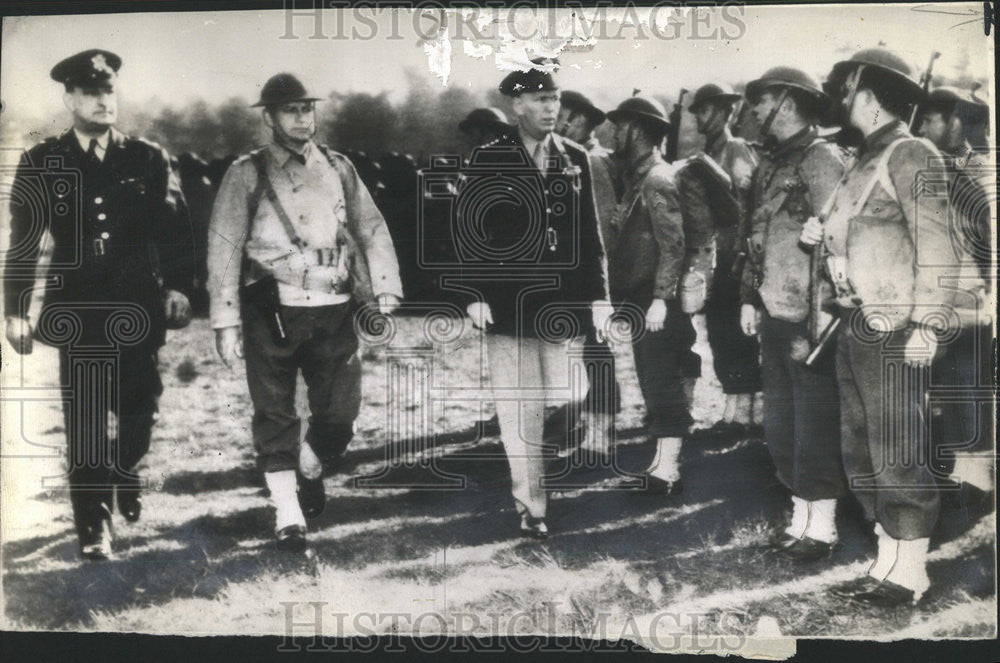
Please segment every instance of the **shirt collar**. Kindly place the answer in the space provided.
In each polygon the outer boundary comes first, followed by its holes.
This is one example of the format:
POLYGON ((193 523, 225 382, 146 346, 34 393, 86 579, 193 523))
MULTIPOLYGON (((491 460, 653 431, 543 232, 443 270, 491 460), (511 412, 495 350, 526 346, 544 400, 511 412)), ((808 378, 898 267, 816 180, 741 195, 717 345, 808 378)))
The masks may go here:
MULTIPOLYGON (((91 138, 82 134, 74 127, 72 131, 83 151, 86 152, 89 150, 91 138)), ((110 129, 96 139, 97 141, 97 149, 101 151, 106 151, 111 137, 111 131, 110 129)))
POLYGON ((293 158, 304 165, 308 165, 316 160, 316 154, 318 150, 311 140, 307 142, 302 153, 300 154, 277 142, 272 140, 268 147, 273 158, 279 167, 283 167, 293 158))
POLYGON ((551 144, 553 135, 550 133, 546 134, 542 139, 535 139, 527 134, 523 130, 519 130, 521 141, 525 148, 528 152, 529 156, 533 156, 535 148, 539 143, 543 143, 543 148, 546 152, 550 151, 551 144))

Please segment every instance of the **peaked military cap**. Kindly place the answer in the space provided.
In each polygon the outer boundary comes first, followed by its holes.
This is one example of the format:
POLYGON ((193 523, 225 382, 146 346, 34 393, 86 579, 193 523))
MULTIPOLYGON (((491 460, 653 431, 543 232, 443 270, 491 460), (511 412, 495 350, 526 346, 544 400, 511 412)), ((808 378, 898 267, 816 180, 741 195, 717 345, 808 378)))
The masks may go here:
POLYGON ((516 97, 525 92, 554 91, 559 89, 552 75, 559 67, 558 59, 542 58, 535 58, 530 61, 534 66, 526 71, 516 70, 509 73, 501 82, 499 86, 499 91, 506 96, 516 97))
POLYGON ((503 112, 497 108, 491 107, 475 108, 460 122, 458 126, 461 131, 466 132, 470 131, 473 127, 482 126, 495 129, 508 130, 512 128, 503 112))
POLYGON ((260 100, 250 107, 269 106, 295 102, 310 101, 319 101, 317 97, 309 96, 304 85, 291 73, 279 73, 268 79, 261 90, 260 100))
POLYGON ((579 92, 567 90, 560 93, 560 100, 562 105, 575 112, 583 113, 587 118, 590 123, 596 126, 604 122, 606 115, 603 111, 596 107, 589 98, 579 92))
POLYGON ((910 65, 901 57, 885 48, 869 48, 857 52, 848 60, 840 61, 835 64, 827 81, 826 86, 827 90, 834 91, 839 90, 847 76, 856 69, 862 66, 874 68, 890 75, 892 79, 896 82, 909 101, 913 102, 921 100, 924 95, 922 86, 913 77, 913 71, 910 65))
POLYGON ((620 103, 618 107, 607 114, 607 118, 613 122, 630 119, 641 119, 660 130, 664 135, 670 130, 671 125, 667 119, 666 111, 660 102, 655 99, 640 94, 636 94, 620 103))
POLYGON ((710 83, 702 86, 697 89, 694 94, 693 101, 689 107, 689 112, 697 112, 704 104, 715 101, 724 102, 737 102, 742 96, 735 93, 730 86, 724 83, 710 83))
POLYGON ((101 85, 114 80, 122 63, 121 57, 109 51, 101 49, 89 49, 66 58, 58 63, 51 69, 50 74, 52 79, 69 87, 75 86, 79 87, 101 85))

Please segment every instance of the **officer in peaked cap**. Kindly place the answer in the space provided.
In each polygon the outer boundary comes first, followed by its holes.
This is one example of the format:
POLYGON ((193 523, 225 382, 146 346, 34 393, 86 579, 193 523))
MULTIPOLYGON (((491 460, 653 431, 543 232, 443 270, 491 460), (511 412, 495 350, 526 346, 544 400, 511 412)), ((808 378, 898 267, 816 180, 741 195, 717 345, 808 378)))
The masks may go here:
POLYGON ((116 77, 123 60, 114 53, 94 48, 64 59, 51 69, 51 78, 65 87, 64 101, 73 118, 73 128, 30 148, 22 157, 12 187, 10 246, 24 249, 8 253, 3 280, 6 335, 16 351, 25 354, 32 352, 32 324, 28 316, 39 253, 39 230, 47 231, 54 243, 47 281, 61 281, 59 287, 46 290, 38 323, 38 338, 58 346, 61 384, 68 385, 73 397, 64 403, 69 464, 69 492, 82 558, 102 561, 111 555, 112 504, 132 523, 141 513, 141 481, 136 467, 148 450, 161 388, 157 355, 168 329, 184 326, 191 317, 187 295, 193 289, 194 239, 185 201, 166 151, 143 139, 124 135, 113 127, 117 119, 116 77), (115 387, 104 400, 77 382, 78 376, 111 369, 109 377, 115 387), (40 170, 53 185, 44 191, 45 205, 17 204, 38 187, 40 170), (66 315, 78 320, 76 334, 71 340, 57 332, 57 321, 66 315), (108 347, 115 360, 79 356, 79 347, 108 347), (121 320, 133 325, 134 335, 125 334, 121 320))
POLYGON ((499 90, 503 95, 510 97, 516 97, 526 92, 555 91, 559 89, 553 76, 560 66, 559 60, 555 59, 538 57, 531 60, 532 67, 526 70, 516 70, 509 73, 500 83, 499 90))
POLYGON ((297 77, 289 73, 278 73, 267 80, 261 90, 260 99, 250 107, 269 107, 282 104, 297 102, 315 102, 321 99, 309 95, 305 87, 297 77))
MULTIPOLYGON (((490 191, 502 196, 507 203, 482 206, 475 221, 478 242, 455 242, 461 256, 473 256, 480 270, 462 275, 464 289, 478 294, 468 297, 466 310, 475 327, 484 329, 491 383, 497 394, 496 403, 501 439, 507 452, 512 481, 511 491, 521 522, 522 535, 545 539, 547 499, 543 478, 546 468, 543 452, 545 401, 557 406, 563 418, 573 410, 563 405, 584 400, 586 385, 571 382, 566 372, 580 366, 573 349, 581 347, 590 328, 601 339, 610 313, 603 250, 594 202, 590 158, 581 146, 554 133, 560 108, 558 87, 552 73, 559 64, 553 60, 537 58, 528 71, 514 71, 505 76, 498 89, 508 98, 517 126, 508 138, 474 152, 471 162, 496 164, 490 191), (525 182, 542 198, 540 208, 514 184, 525 182), (546 397, 541 399, 528 386, 546 388, 546 397), (558 316, 560 331, 550 324, 558 316), (573 205, 560 197, 570 193, 573 205)), ((468 223, 460 216, 453 223, 468 223)))
POLYGON ((72 87, 86 87, 104 85, 114 81, 122 64, 121 58, 112 52, 100 49, 90 49, 66 58, 55 65, 50 72, 51 78, 57 82, 64 84, 68 89, 72 87))
POLYGON ((929 539, 938 518, 940 502, 936 479, 927 463, 920 462, 926 431, 924 421, 903 425, 918 411, 924 414, 928 367, 938 352, 939 339, 947 338, 957 323, 954 306, 963 296, 940 285, 941 274, 957 274, 958 265, 949 233, 948 197, 914 194, 929 163, 940 162, 941 154, 929 141, 912 137, 907 127, 911 104, 921 99, 921 87, 912 77, 912 69, 902 58, 886 49, 866 49, 832 67, 827 87, 843 108, 846 120, 864 134, 864 144, 825 208, 829 210, 825 222, 811 218, 803 225, 800 242, 821 246, 842 317, 836 356, 840 404, 843 460, 851 488, 879 539, 875 558, 865 575, 830 589, 834 595, 860 603, 883 607, 915 604, 928 589, 927 558, 929 539), (903 461, 888 463, 887 452, 903 461))
POLYGON ((722 418, 709 430, 723 434, 741 434, 760 427, 754 421, 754 395, 761 391, 758 339, 743 333, 740 327, 740 274, 734 274, 734 264, 742 248, 738 239, 746 234, 752 176, 757 166, 757 155, 744 139, 734 137, 730 129, 730 119, 736 104, 742 97, 722 82, 704 84, 696 90, 689 111, 695 118, 698 132, 705 137, 704 154, 717 164, 728 176, 732 197, 739 204, 731 215, 715 216, 711 224, 716 236, 715 266, 711 281, 711 289, 705 305, 705 320, 708 341, 712 350, 713 364, 726 398, 722 418))

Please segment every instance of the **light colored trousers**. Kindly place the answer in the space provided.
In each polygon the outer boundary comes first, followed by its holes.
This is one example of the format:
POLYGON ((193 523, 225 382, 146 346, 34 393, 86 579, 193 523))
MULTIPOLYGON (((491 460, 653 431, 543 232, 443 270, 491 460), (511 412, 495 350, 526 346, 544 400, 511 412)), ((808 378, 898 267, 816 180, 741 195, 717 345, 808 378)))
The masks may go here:
POLYGON ((520 513, 526 510, 532 517, 545 517, 546 495, 543 483, 545 464, 543 453, 543 428, 546 405, 560 406, 570 402, 582 402, 588 390, 587 374, 583 360, 583 337, 562 343, 554 343, 534 338, 519 338, 502 334, 486 334, 486 340, 490 377, 501 434, 512 476, 512 493, 520 513))

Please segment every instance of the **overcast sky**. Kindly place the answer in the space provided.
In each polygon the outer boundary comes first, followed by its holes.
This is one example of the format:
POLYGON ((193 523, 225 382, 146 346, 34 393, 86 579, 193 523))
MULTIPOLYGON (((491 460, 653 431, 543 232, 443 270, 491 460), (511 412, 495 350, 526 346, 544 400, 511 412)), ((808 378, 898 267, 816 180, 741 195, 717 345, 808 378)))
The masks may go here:
MULTIPOLYGON (((428 63, 435 58, 440 72, 449 46, 451 50, 447 84, 481 92, 496 86, 503 74, 502 65, 526 47, 558 49, 562 39, 501 40, 511 17, 520 37, 530 36, 535 28, 547 35, 585 35, 585 27, 566 12, 479 14, 487 39, 473 40, 472 22, 461 25, 453 19, 445 32, 448 40, 434 39, 428 48, 423 37, 433 37, 437 24, 430 14, 417 21, 409 10, 354 13, 325 12, 319 26, 314 16, 292 17, 291 40, 284 10, 261 11, 110 14, 83 16, 4 18, 0 91, 5 109, 18 118, 46 117, 62 107, 59 86, 47 78, 50 69, 60 58, 86 48, 103 47, 122 55, 121 94, 132 102, 143 103, 153 98, 176 106, 198 96, 212 103, 234 96, 256 101, 260 83, 282 69, 298 73, 320 97, 333 90, 405 93, 407 68, 417 72, 432 90, 444 84, 428 63), (349 34, 356 27, 358 38, 335 39, 349 34), (311 39, 318 28, 323 37, 311 39)), ((680 86, 691 89, 714 78, 736 83, 758 77, 766 68, 780 64, 799 66, 822 78, 832 64, 854 50, 884 42, 922 70, 932 50, 942 51, 934 73, 950 76, 962 71, 993 81, 992 41, 983 35, 980 3, 944 3, 936 5, 755 7, 707 10, 698 26, 693 15, 677 15, 681 28, 661 27, 658 38, 649 27, 648 10, 638 10, 641 31, 610 21, 584 49, 561 53, 560 85, 589 93, 599 105, 612 106, 638 88, 674 96, 680 86)), ((653 19, 666 20, 666 11, 660 11, 653 19)))

